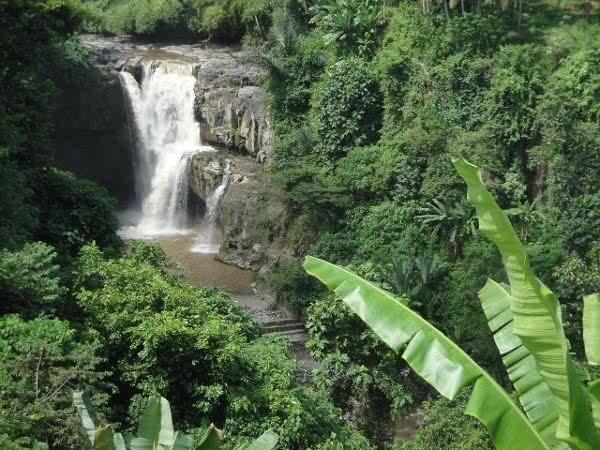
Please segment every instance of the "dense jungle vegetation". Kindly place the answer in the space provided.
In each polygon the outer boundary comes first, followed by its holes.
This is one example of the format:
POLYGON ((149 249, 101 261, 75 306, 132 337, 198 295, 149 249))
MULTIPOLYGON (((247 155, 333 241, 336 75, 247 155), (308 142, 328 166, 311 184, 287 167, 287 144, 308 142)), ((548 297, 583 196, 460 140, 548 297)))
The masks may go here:
MULTIPOLYGON (((439 397, 341 301, 303 271, 300 260, 308 254, 348 267, 367 280, 407 300, 408 306, 451 338, 509 391, 513 391, 477 296, 488 280, 507 281, 498 250, 479 233, 476 210, 466 199, 466 186, 450 161, 459 155, 481 167, 486 185, 515 226, 537 276, 558 295, 574 361, 580 369, 586 368, 581 322, 584 295, 600 291, 600 27, 595 2, 522 2, 350 0, 0 0, 0 448, 11 450, 30 449, 36 440, 49 443, 51 450, 83 449, 89 446, 72 403, 73 390, 88 391, 102 421, 131 430, 148 396, 160 394, 170 400, 176 425, 192 436, 203 434, 211 422, 225 430, 228 449, 240 438, 255 438, 271 427, 279 436, 281 449, 485 449, 494 447, 484 427, 462 413, 468 400, 464 393, 452 402, 439 397), (181 277, 179 268, 156 246, 138 242, 123 243, 116 234, 115 202, 103 188, 54 167, 52 116, 60 85, 77 82, 91 70, 86 51, 78 44, 78 31, 128 33, 157 38, 176 34, 191 38, 244 43, 264 70, 274 136, 274 159, 266 168, 274 184, 264 200, 276 195, 288 208, 284 241, 295 256, 282 262, 267 279, 305 319, 310 338, 308 349, 322 365, 306 380, 299 380, 299 372, 283 341, 262 336, 257 322, 219 290, 193 288, 181 277), (419 406, 425 415, 414 440, 393 439, 399 419, 419 406)), ((266 236, 281 234, 280 225, 264 207, 260 222, 266 236)))

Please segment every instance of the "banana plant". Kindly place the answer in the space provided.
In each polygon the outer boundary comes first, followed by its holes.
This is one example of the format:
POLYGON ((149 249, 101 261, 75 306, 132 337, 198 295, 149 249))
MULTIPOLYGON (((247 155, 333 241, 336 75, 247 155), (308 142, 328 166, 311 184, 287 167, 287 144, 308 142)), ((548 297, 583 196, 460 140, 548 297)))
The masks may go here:
MULTIPOLYGON (((93 409, 86 395, 81 392, 73 392, 74 404, 80 415, 83 427, 90 441, 93 450, 189 450, 193 447, 198 450, 218 450, 222 447, 223 439, 223 432, 211 424, 199 442, 193 443, 192 438, 180 432, 174 430, 170 405, 164 397, 150 397, 140 419, 136 438, 113 431, 112 426, 96 427, 97 419, 93 409)), ((251 444, 238 446, 235 450, 272 450, 278 442, 278 437, 273 431, 269 430, 251 444)))
MULTIPOLYGON (((523 246, 508 219, 484 185, 478 168, 462 159, 456 159, 453 164, 468 185, 468 198, 477 210, 480 231, 495 243, 501 253, 510 284, 505 287, 489 279, 480 293, 480 300, 512 383, 517 391, 524 412, 512 401, 509 395, 494 379, 451 340, 394 296, 343 268, 309 256, 305 261, 305 269, 323 282, 343 300, 385 343, 401 355, 415 371, 445 397, 452 399, 467 386, 473 388, 464 414, 473 415, 486 426, 497 449, 513 449, 546 450, 560 448, 590 450, 600 448, 600 379, 586 384, 584 378, 571 359, 568 342, 563 331, 559 304, 553 293, 536 278, 530 266, 523 246)), ((600 363, 600 300, 597 294, 586 297, 584 305, 584 336, 586 353, 591 364, 600 363)))

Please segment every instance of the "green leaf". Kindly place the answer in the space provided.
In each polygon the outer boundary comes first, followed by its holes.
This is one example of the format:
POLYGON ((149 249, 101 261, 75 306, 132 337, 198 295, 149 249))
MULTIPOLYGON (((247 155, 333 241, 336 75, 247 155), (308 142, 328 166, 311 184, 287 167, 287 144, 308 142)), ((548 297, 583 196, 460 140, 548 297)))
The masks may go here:
POLYGON ((537 369, 534 358, 523 344, 520 338, 513 333, 513 318, 511 308, 511 295, 503 286, 489 279, 486 284, 479 293, 479 297, 490 328, 494 335, 495 342, 502 357, 510 379, 518 393, 520 402, 531 423, 547 444, 554 448, 568 448, 565 443, 557 440, 556 433, 558 422, 558 416, 557 407, 549 387, 542 377, 537 369))
POLYGON ((212 424, 211 424, 208 429, 204 436, 200 442, 196 444, 197 450, 219 450, 223 439, 223 435, 222 431, 217 428, 212 424))
POLYGON ((109 426, 103 427, 97 429, 95 433, 95 437, 93 445, 93 450, 116 450, 115 444, 114 433, 113 429, 109 426))
POLYGON ((159 397, 150 397, 147 402, 146 406, 139 421, 138 432, 137 434, 138 438, 143 438, 153 443, 158 441, 159 431, 160 433, 161 417, 161 404, 159 397))
POLYGON ((49 447, 47 443, 39 442, 41 441, 36 441, 33 445, 32 450, 49 450, 49 447))
POLYGON ((244 450, 269 450, 274 449, 280 437, 270 429, 263 433, 260 437, 245 448, 244 450))
POLYGON ((557 403, 559 414, 557 437, 575 448, 582 449, 600 448, 600 436, 593 423, 590 397, 581 377, 575 369, 568 353, 569 344, 564 334, 559 304, 555 295, 535 277, 529 264, 527 255, 510 222, 485 187, 479 169, 463 159, 457 159, 452 161, 468 187, 468 198, 477 209, 479 221, 479 229, 496 244, 502 255, 503 262, 511 285, 511 307, 513 315, 513 333, 518 336, 534 358, 540 374, 544 377, 557 403))
POLYGON ((73 392, 73 402, 80 416, 84 430, 88 436, 91 443, 93 446, 96 432, 96 425, 97 419, 95 413, 87 395, 80 391, 73 392))
POLYGON ((168 446, 172 444, 174 440, 174 431, 170 406, 169 402, 164 397, 150 397, 139 423, 138 433, 138 437, 146 439, 154 443, 168 446))
POLYGON ((345 269, 312 257, 307 257, 304 266, 308 273, 315 276, 323 282, 333 291, 388 345, 397 352, 404 348, 402 356, 413 369, 445 397, 452 399, 465 387, 474 386, 465 413, 478 418, 487 428, 497 448, 503 450, 522 448, 530 450, 549 448, 505 391, 479 366, 462 350, 453 342, 419 315, 404 305, 394 296, 345 269))
POLYGON ((600 429, 600 378, 590 384, 588 388, 592 399, 594 421, 597 428, 600 429))
POLYGON ((176 432, 173 444, 169 448, 169 450, 191 450, 193 445, 192 438, 180 432, 176 432))
POLYGON ((125 442, 125 440, 122 434, 120 433, 115 433, 114 436, 114 443, 116 450, 127 450, 127 446, 125 442))
POLYGON ((131 440, 130 446, 130 450, 155 450, 155 448, 154 441, 152 441, 146 438, 140 437, 136 437, 131 440))
POLYGON ((583 335, 586 355, 589 363, 593 365, 600 365, 600 295, 596 294, 592 294, 584 297, 583 326, 583 335))

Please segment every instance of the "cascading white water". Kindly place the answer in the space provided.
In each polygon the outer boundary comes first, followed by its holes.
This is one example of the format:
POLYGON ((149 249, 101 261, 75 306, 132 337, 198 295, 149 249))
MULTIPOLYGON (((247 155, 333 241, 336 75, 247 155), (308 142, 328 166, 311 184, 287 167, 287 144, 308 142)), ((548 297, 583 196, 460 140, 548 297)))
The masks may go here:
POLYGON ((196 243, 192 246, 191 251, 197 253, 204 253, 209 254, 218 252, 220 247, 220 240, 216 233, 216 227, 222 198, 229 184, 231 173, 231 164, 230 160, 225 160, 222 179, 218 187, 211 193, 206 202, 206 210, 204 218, 204 223, 201 231, 199 235, 196 239, 196 243))
POLYGON ((121 72, 121 81, 130 103, 137 148, 135 171, 137 196, 140 202, 140 213, 134 225, 121 228, 121 235, 126 238, 147 238, 165 234, 176 234, 185 232, 188 225, 187 207, 188 203, 188 173, 192 155, 202 151, 215 151, 212 147, 201 145, 199 125, 194 116, 194 86, 196 81, 192 72, 193 66, 183 61, 153 61, 144 64, 141 87, 132 74, 125 71, 121 72))
POLYGON ((217 222, 220 204, 225 191, 229 183, 231 172, 231 161, 226 159, 223 171, 223 176, 220 184, 213 192, 207 200, 206 205, 206 209, 205 220, 209 225, 213 225, 217 222))

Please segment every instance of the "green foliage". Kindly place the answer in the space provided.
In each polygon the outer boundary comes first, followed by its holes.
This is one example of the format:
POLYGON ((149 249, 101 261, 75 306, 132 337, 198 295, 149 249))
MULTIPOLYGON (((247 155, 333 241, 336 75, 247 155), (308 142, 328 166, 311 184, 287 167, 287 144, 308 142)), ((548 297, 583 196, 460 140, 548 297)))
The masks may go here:
POLYGON ((321 366, 314 374, 316 384, 324 388, 337 406, 345 410, 354 424, 374 441, 381 444, 390 437, 388 429, 394 418, 413 402, 413 396, 419 392, 412 379, 408 377, 408 370, 400 360, 391 356, 372 332, 343 303, 340 299, 330 295, 315 300, 306 310, 306 327, 310 337, 307 346, 313 356, 321 362, 321 366))
POLYGON ((0 203, 0 247, 16 248, 32 235, 37 225, 37 212, 33 205, 33 193, 29 185, 27 177, 19 169, 14 157, 6 150, 0 147, 0 189, 4 194, 0 203))
POLYGON ((350 54, 369 55, 375 47, 383 27, 383 0, 325 0, 315 3, 310 9, 312 16, 310 23, 316 24, 319 30, 323 33, 325 41, 329 44, 338 44, 343 53, 350 54))
POLYGON ((182 269, 181 265, 168 256, 160 246, 159 244, 146 242, 139 240, 131 240, 126 242, 124 252, 124 256, 136 261, 140 264, 148 264, 158 271, 164 277, 174 276, 177 278, 182 278, 181 273, 182 269))
POLYGON ((309 256, 305 261, 306 270, 321 280, 338 296, 375 332, 380 339, 396 352, 402 351, 402 358, 426 381, 448 399, 454 399, 465 387, 473 386, 466 413, 477 417, 488 429, 494 442, 499 449, 510 449, 519 443, 531 448, 544 449, 548 448, 525 416, 493 378, 446 336, 398 299, 376 285, 365 280, 343 268, 309 256), (489 400, 496 406, 493 410, 488 407, 489 400), (499 419, 506 426, 496 427, 499 419))
MULTIPOLYGON (((78 420, 75 416, 71 401, 71 389, 93 389, 99 393, 110 387, 106 383, 107 373, 102 370, 98 344, 81 342, 66 322, 41 318, 27 322, 15 315, 7 315, 0 318, 0 382, 3 387, 0 393, 0 408, 2 417, 0 433, 8 433, 15 442, 25 438, 32 438, 51 443, 53 449, 64 450, 85 448, 85 439, 79 431, 78 420)), ((93 399, 99 405, 105 404, 106 396, 98 396, 93 399)))
POLYGON ((468 237, 477 235, 477 229, 476 220, 473 209, 463 202, 450 206, 446 205, 438 199, 434 199, 430 204, 425 207, 419 209, 420 214, 416 218, 422 221, 424 227, 431 229, 431 233, 434 238, 443 233, 453 247, 455 253, 461 253, 465 241, 468 237))
POLYGON ((349 58, 336 63, 327 71, 322 84, 317 92, 315 101, 318 134, 321 141, 322 156, 325 161, 331 162, 347 153, 353 147, 370 144, 376 140, 381 126, 381 107, 382 99, 377 82, 372 73, 366 66, 364 61, 356 58, 349 58))
POLYGON ((105 189, 90 181, 77 178, 72 174, 56 169, 51 169, 43 173, 38 174, 35 187, 36 199, 39 203, 40 215, 40 227, 36 234, 37 238, 51 244, 61 253, 74 256, 85 242, 94 241, 102 247, 119 245, 120 241, 116 234, 117 222, 114 213, 116 202, 105 189))
POLYGON ((240 310, 240 319, 235 323, 219 313, 218 308, 222 303, 216 291, 208 289, 197 289, 173 279, 164 278, 156 268, 127 256, 114 260, 106 259, 97 247, 89 245, 83 248, 78 264, 75 282, 76 296, 93 322, 110 356, 110 364, 117 368, 119 378, 133 387, 136 391, 145 396, 158 392, 169 395, 175 406, 175 417, 186 422, 195 418, 200 413, 215 413, 222 405, 228 380, 236 373, 231 371, 239 362, 241 348, 247 338, 257 335, 257 325, 246 321, 240 310), (174 348, 181 349, 175 353, 165 350, 174 348))
POLYGON ((150 0, 132 1, 120 0, 111 2, 104 0, 91 0, 89 4, 95 16, 95 20, 90 21, 87 25, 88 29, 95 31, 107 31, 115 33, 132 33, 141 35, 188 34, 202 34, 217 40, 238 41, 246 34, 264 36, 269 29, 273 4, 272 0, 261 0, 253 2, 247 2, 240 0, 150 0))
MULTIPOLYGON (((190 436, 174 431, 170 403, 162 397, 150 397, 146 402, 145 408, 139 419, 138 437, 125 439, 122 434, 114 432, 111 426, 96 428, 97 419, 93 407, 85 395, 81 391, 73 394, 74 403, 80 415, 83 427, 88 435, 94 450, 126 450, 130 444, 132 449, 143 448, 162 450, 189 450, 196 448, 207 450, 217 450, 221 448, 222 438, 223 433, 211 424, 204 435, 194 443, 190 436)), ((269 429, 255 441, 247 445, 236 446, 236 450, 271 450, 277 443, 279 437, 269 429)))
POLYGON ((393 450, 425 450, 434 449, 457 450, 475 450, 492 449, 493 445, 483 427, 473 418, 461 413, 467 407, 468 395, 462 394, 452 401, 442 398, 428 401, 423 403, 423 418, 416 433, 414 440, 397 443, 393 450))
POLYGON ((56 253, 53 248, 41 242, 26 244, 20 251, 10 252, 6 250, 0 250, 0 309, 1 313, 18 312, 24 315, 36 315, 40 313, 50 313, 55 312, 57 304, 65 292, 59 277, 59 266, 55 263, 56 253))
POLYGON ((236 439, 256 438, 256 431, 271 428, 279 435, 284 448, 299 449, 307 442, 315 446, 329 439, 331 433, 345 430, 339 418, 339 413, 322 393, 298 385, 296 364, 289 356, 287 347, 280 339, 258 338, 260 330, 257 322, 232 301, 229 296, 215 289, 194 288, 170 274, 163 254, 154 245, 134 244, 119 258, 107 258, 95 245, 84 246, 76 268, 74 284, 75 296, 82 306, 93 335, 99 336, 109 365, 113 367, 120 393, 117 406, 124 407, 131 398, 130 414, 135 417, 141 408, 141 398, 159 393, 171 397, 175 419, 185 427, 198 427, 204 418, 224 426, 226 435, 236 439))
POLYGON ((312 277, 308 277, 301 264, 297 259, 288 259, 280 262, 268 276, 267 281, 271 288, 280 293, 288 294, 287 301, 292 308, 299 312, 303 310, 306 305, 306 302, 310 300, 312 296, 319 292, 321 288, 312 277))

